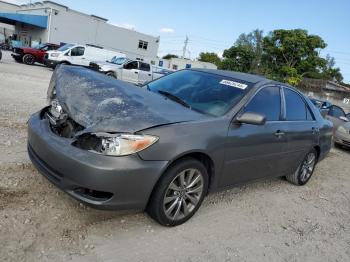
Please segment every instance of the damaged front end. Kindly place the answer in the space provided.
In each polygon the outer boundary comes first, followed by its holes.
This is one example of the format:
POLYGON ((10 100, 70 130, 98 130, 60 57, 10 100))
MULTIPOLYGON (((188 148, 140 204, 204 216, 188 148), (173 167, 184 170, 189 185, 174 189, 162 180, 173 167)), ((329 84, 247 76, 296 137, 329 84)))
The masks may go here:
POLYGON ((63 111, 62 107, 56 99, 55 99, 51 101, 51 105, 45 109, 44 110, 44 117, 49 121, 52 132, 59 136, 66 138, 73 138, 77 133, 83 131, 84 127, 75 122, 75 121, 68 116, 68 114, 63 111))
POLYGON ((42 112, 42 116, 49 121, 52 132, 61 137, 71 139, 73 146, 96 153, 112 156, 122 156, 131 154, 141 151, 155 143, 159 138, 148 134, 143 134, 147 129, 157 126, 202 119, 203 115, 188 109, 157 94, 121 81, 115 81, 106 76, 85 68, 68 66, 60 66, 55 70, 51 79, 47 95, 48 105, 42 112))
POLYGON ((50 106, 43 110, 44 119, 45 117, 48 121, 52 132, 61 137, 73 139, 72 145, 81 149, 100 154, 111 156, 123 156, 132 154, 141 151, 155 143, 158 139, 158 137, 149 135, 143 135, 123 133, 105 133, 101 132, 95 133, 87 133, 83 132, 85 128, 77 123, 65 113, 59 102, 55 99, 53 99, 50 106))

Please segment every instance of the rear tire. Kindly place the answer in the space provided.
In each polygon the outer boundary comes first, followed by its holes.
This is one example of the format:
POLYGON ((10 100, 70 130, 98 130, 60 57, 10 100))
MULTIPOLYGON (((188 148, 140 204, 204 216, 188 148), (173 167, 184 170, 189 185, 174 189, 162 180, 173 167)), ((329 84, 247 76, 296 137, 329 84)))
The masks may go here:
POLYGON ((148 214, 155 220, 162 225, 167 226, 174 226, 182 224, 191 218, 199 208, 208 190, 208 174, 204 165, 197 160, 190 158, 186 158, 177 162, 176 162, 167 169, 156 186, 151 196, 147 210, 148 214))
POLYGON ((35 62, 35 58, 34 56, 30 54, 25 54, 27 55, 24 55, 22 59, 24 64, 31 65, 33 65, 35 62))
POLYGON ((292 174, 286 176, 286 179, 292 184, 301 186, 306 184, 310 179, 314 171, 317 161, 317 151, 313 148, 305 156, 295 172, 292 174))

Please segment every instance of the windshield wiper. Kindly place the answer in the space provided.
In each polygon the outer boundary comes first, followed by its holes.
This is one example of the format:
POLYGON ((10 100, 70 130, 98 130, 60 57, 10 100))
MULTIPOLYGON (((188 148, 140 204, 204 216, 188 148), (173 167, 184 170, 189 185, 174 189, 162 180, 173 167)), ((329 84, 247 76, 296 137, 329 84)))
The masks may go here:
POLYGON ((166 91, 160 90, 158 90, 158 93, 172 100, 173 101, 174 101, 186 107, 191 109, 191 106, 183 100, 180 98, 166 91))

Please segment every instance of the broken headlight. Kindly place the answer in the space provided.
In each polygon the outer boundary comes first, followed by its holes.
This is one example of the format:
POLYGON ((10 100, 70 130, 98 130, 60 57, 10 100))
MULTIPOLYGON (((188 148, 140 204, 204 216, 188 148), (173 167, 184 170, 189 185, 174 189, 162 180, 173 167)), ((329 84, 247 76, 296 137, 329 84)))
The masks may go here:
POLYGON ((93 134, 85 134, 80 136, 73 144, 74 146, 93 152, 111 156, 122 156, 129 155, 134 153, 139 152, 147 148, 153 144, 158 140, 158 137, 147 135, 120 134, 99 133, 93 134))

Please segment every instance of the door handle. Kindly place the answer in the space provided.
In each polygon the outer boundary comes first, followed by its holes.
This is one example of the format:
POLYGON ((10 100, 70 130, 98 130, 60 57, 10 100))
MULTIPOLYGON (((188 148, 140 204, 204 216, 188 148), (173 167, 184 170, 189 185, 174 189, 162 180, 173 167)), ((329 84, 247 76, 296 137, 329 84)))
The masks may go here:
POLYGON ((148 76, 151 76, 151 74, 148 74, 148 76))
POLYGON ((138 74, 138 72, 136 71, 133 73, 138 74))
POLYGON ((282 130, 278 130, 275 132, 275 136, 280 137, 285 135, 285 132, 281 131, 282 130))

